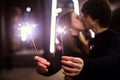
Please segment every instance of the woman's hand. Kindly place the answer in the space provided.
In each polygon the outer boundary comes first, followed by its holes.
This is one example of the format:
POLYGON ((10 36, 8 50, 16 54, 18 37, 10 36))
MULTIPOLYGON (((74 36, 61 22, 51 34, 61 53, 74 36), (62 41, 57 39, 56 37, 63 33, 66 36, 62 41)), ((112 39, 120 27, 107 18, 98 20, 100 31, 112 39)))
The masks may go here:
POLYGON ((37 63, 38 68, 39 72, 45 73, 48 72, 48 67, 50 66, 50 62, 49 62, 45 59, 41 57, 37 56, 34 56, 34 59, 37 63))
POLYGON ((62 66, 62 67, 64 71, 63 73, 67 76, 77 76, 81 71, 84 65, 84 63, 82 59, 77 57, 76 57, 62 56, 62 61, 61 61, 63 65, 62 66))

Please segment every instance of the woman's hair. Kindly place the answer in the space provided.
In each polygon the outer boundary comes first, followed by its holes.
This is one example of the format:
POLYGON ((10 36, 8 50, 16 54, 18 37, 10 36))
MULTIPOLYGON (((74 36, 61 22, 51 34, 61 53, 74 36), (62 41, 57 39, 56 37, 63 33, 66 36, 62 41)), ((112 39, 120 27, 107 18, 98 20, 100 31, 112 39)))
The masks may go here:
POLYGON ((86 14, 90 15, 93 20, 96 19, 100 20, 99 21, 99 24, 103 27, 108 27, 108 26, 111 20, 112 14, 112 13, 109 1, 107 0, 87 0, 83 5, 81 11, 85 14, 86 14))
POLYGON ((67 27, 65 28, 70 29, 71 25, 71 16, 74 11, 72 10, 68 10, 66 11, 65 11, 59 14, 59 16, 57 18, 57 28, 58 26, 61 27, 67 27))
MULTIPOLYGON (((74 40, 72 35, 70 31, 71 25, 71 21, 72 17, 71 19, 72 13, 75 11, 71 10, 67 10, 67 11, 61 13, 57 18, 57 27, 59 27, 64 28, 65 26, 66 31, 67 29, 66 33, 63 33, 62 36, 62 40, 59 41, 63 41, 63 48, 66 55, 67 52, 78 53, 78 54, 85 53, 85 54, 87 53, 82 51, 86 51, 88 50, 83 50, 84 48, 83 47, 85 46, 83 42, 82 44, 82 41, 79 40, 81 44, 79 45, 84 45, 80 48, 82 49, 79 49, 75 41, 74 40)), ((58 38, 60 39, 61 35, 60 34, 58 38)), ((69 56, 69 53, 68 54, 69 56)))

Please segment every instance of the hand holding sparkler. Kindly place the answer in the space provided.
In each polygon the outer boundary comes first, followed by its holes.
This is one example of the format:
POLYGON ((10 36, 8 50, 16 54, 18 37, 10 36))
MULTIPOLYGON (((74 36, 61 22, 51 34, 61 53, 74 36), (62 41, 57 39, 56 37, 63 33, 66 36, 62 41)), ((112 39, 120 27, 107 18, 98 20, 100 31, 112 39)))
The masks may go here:
POLYGON ((61 61, 63 65, 62 66, 63 70, 64 70, 63 74, 65 74, 67 76, 76 76, 82 71, 84 64, 83 60, 81 58, 75 57, 66 56, 62 56, 62 61, 61 61))
POLYGON ((45 59, 41 57, 37 56, 35 56, 34 59, 37 63, 37 68, 38 66, 37 70, 38 68, 39 73, 44 73, 48 72, 48 67, 50 66, 50 62, 49 62, 45 59))

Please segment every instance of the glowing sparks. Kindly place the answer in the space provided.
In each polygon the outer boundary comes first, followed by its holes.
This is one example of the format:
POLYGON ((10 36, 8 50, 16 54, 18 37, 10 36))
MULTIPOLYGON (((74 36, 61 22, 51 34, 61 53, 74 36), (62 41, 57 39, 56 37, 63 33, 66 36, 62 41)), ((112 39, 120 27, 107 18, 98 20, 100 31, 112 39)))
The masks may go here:
POLYGON ((35 24, 31 24, 27 22, 23 23, 18 25, 21 27, 19 28, 20 32, 21 39, 22 41, 26 41, 28 37, 30 37, 33 44, 34 48, 36 52, 37 55, 38 53, 38 51, 32 36, 32 33, 34 29, 37 25, 35 24))
POLYGON ((65 29, 60 27, 59 26, 56 30, 57 33, 60 34, 65 32, 65 29))
POLYGON ((20 28, 19 27, 20 32, 20 36, 22 41, 26 41, 28 39, 26 38, 30 36, 30 34, 32 34, 33 29, 38 25, 34 24, 31 24, 27 22, 25 23, 19 24, 20 28))

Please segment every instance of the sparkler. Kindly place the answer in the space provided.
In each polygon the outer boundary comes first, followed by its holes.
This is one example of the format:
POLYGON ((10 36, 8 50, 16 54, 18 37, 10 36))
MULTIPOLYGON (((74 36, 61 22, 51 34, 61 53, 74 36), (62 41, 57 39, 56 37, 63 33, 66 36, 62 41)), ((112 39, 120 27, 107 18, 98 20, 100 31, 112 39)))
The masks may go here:
POLYGON ((37 26, 38 25, 27 23, 28 22, 21 24, 18 25, 22 28, 20 28, 21 33, 20 36, 21 34, 21 39, 22 41, 26 41, 26 40, 28 36, 29 35, 31 39, 33 45, 36 53, 38 56, 38 51, 35 43, 32 36, 32 32, 33 28, 37 26))
MULTIPOLYGON (((31 40, 35 50, 36 54, 38 55, 38 50, 34 41, 31 33, 29 33, 31 40)), ((30 12, 31 10, 30 6, 29 8, 28 6, 26 9, 27 12, 30 12)), ((33 24, 31 27, 35 27, 37 26, 33 24)))
POLYGON ((63 39, 63 33, 61 33, 61 40, 62 52, 63 56, 64 54, 64 50, 63 39))
POLYGON ((62 53, 64 56, 64 45, 63 40, 63 36, 67 31, 65 26, 64 28, 58 27, 57 30, 58 35, 60 35, 61 45, 62 49, 62 53))

